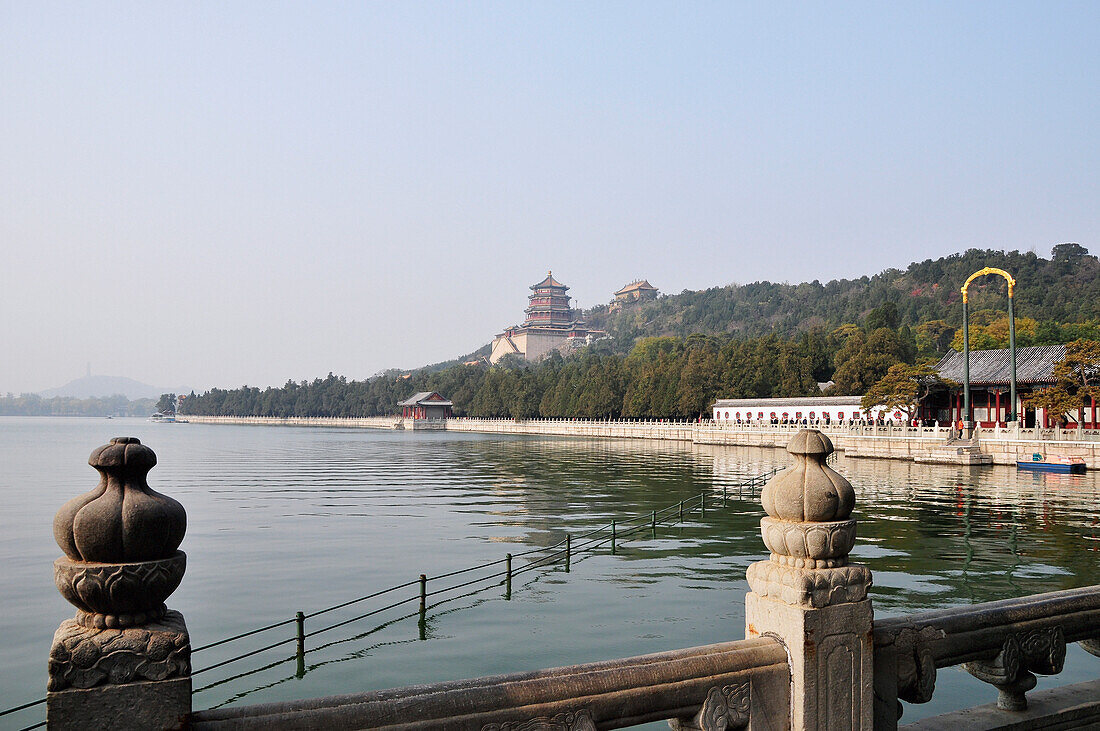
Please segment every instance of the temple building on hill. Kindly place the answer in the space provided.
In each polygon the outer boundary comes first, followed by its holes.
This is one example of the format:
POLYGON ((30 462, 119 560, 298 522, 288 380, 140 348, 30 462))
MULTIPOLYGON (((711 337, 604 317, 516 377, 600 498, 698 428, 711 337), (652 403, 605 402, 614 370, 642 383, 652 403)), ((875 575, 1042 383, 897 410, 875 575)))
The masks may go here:
POLYGON ((659 293, 657 288, 652 285, 645 279, 632 282, 613 294, 615 298, 612 302, 609 309, 613 312, 635 303, 656 299, 659 293))
POLYGON ((549 271, 546 278, 538 283, 530 286, 529 304, 525 311, 526 317, 523 324, 510 327, 493 340, 490 361, 493 365, 506 355, 515 354, 529 361, 534 361, 563 346, 588 344, 592 333, 587 329, 579 311, 570 306, 570 297, 566 293, 569 288, 553 278, 549 271))

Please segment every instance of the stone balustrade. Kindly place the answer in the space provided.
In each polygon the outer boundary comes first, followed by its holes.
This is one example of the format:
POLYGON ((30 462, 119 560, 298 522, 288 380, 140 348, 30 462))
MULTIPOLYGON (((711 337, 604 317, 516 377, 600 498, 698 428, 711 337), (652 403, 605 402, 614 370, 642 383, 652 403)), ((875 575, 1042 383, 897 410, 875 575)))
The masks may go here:
MULTIPOLYGON (((504 419, 467 417, 415 422, 394 417, 255 417, 187 416, 193 423, 392 429, 424 429, 469 432, 598 438, 663 440, 722 446, 751 446, 782 449, 806 425, 742 423, 720 421, 577 419, 504 419)), ((923 427, 825 422, 818 420, 808 425, 828 435, 837 450, 851 457, 891 459, 937 462, 942 460, 928 457, 947 445, 953 431, 947 426, 923 427)), ((1100 430, 1026 429, 1013 426, 975 430, 974 444, 986 458, 984 463, 1014 466, 1017 461, 1030 461, 1035 451, 1051 458, 1082 458, 1089 469, 1100 469, 1100 430)))
MULTIPOLYGON (((932 700, 938 669, 962 664, 968 672, 998 689, 997 710, 1017 712, 1017 721, 1031 727, 1084 728, 1073 721, 1087 720, 1100 725, 1100 680, 1081 684, 1056 693, 1086 701, 1079 709, 1061 709, 1060 718, 1050 719, 1022 715, 1029 708, 1026 692, 1036 686, 1035 673, 1049 675, 1061 672, 1068 642, 1079 642, 1088 653, 1100 655, 1100 585, 980 604, 923 612, 874 622, 875 729, 895 729, 902 710, 898 698, 915 704, 932 700)), ((921 723, 920 727, 948 727, 965 723, 965 714, 953 713, 921 723)), ((1013 714, 997 714, 987 709, 984 716, 1013 718, 1013 714)))
POLYGON ((794 431, 786 446, 796 462, 769 481, 762 490, 761 534, 770 557, 748 567, 745 640, 562 668, 330 697, 192 712, 188 634, 181 615, 163 604, 183 577, 185 555, 179 550, 187 520, 179 503, 150 489, 145 476, 157 461, 152 451, 132 438, 119 438, 93 452, 90 463, 102 476, 96 489, 64 504, 55 518, 55 536, 65 555, 54 564, 58 590, 78 608, 75 618, 61 623, 50 652, 47 721, 49 729, 242 729, 347 728, 593 731, 667 719, 673 729, 897 729, 903 701, 922 703, 933 698, 939 668, 958 665, 996 690, 996 703, 921 721, 907 728, 999 729, 1100 727, 1100 680, 1031 694, 1037 674, 1060 673, 1069 641, 1100 657, 1100 586, 874 620, 870 570, 848 559, 856 540, 855 493, 848 481, 825 464, 834 447, 829 436, 815 429, 794 431))
POLYGON ((765 637, 561 668, 320 699, 217 709, 193 714, 190 727, 195 731, 218 731, 224 729, 400 728, 475 729, 482 731, 512 731, 544 729, 579 731, 621 727, 668 719, 676 729, 774 728, 769 723, 787 718, 790 687, 786 652, 777 641, 765 637))

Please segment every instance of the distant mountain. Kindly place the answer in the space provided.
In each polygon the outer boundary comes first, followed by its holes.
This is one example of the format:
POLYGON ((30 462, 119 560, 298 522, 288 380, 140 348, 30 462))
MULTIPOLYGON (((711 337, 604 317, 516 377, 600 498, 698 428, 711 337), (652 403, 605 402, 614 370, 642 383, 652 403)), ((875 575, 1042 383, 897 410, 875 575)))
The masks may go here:
POLYGON ((76 379, 60 387, 38 392, 43 398, 51 398, 60 396, 83 399, 94 398, 101 398, 120 394, 131 400, 152 398, 157 399, 162 393, 187 393, 183 388, 174 389, 157 387, 142 383, 127 377, 95 375, 76 379))

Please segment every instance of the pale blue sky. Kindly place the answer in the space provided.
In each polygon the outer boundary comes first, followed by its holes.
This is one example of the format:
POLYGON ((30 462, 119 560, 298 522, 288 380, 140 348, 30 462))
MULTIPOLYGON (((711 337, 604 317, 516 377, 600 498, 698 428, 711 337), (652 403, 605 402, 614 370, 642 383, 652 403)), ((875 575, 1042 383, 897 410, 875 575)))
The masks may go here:
POLYGON ((793 281, 857 276, 972 247, 1037 250, 1074 240, 1100 254, 1100 56, 1098 3, 305 3, 61 3, 0 1, 0 343, 0 391, 43 390, 92 370, 167 385, 265 385, 337 372, 360 379, 386 367, 411 367, 467 353, 521 318, 528 287, 552 268, 584 307, 606 301, 621 284, 645 276, 665 293, 761 279, 793 281))

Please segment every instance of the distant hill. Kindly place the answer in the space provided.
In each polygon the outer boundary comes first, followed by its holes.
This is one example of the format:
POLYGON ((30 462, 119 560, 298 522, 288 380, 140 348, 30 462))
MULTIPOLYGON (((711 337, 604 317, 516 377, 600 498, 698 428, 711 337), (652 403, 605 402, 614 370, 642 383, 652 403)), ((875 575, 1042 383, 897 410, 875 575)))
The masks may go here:
POLYGON ((115 395, 122 395, 131 400, 157 398, 164 393, 187 393, 183 388, 174 389, 151 386, 126 377, 116 376, 93 375, 74 380, 60 387, 38 392, 44 398, 51 398, 60 396, 80 399, 103 398, 115 395))

